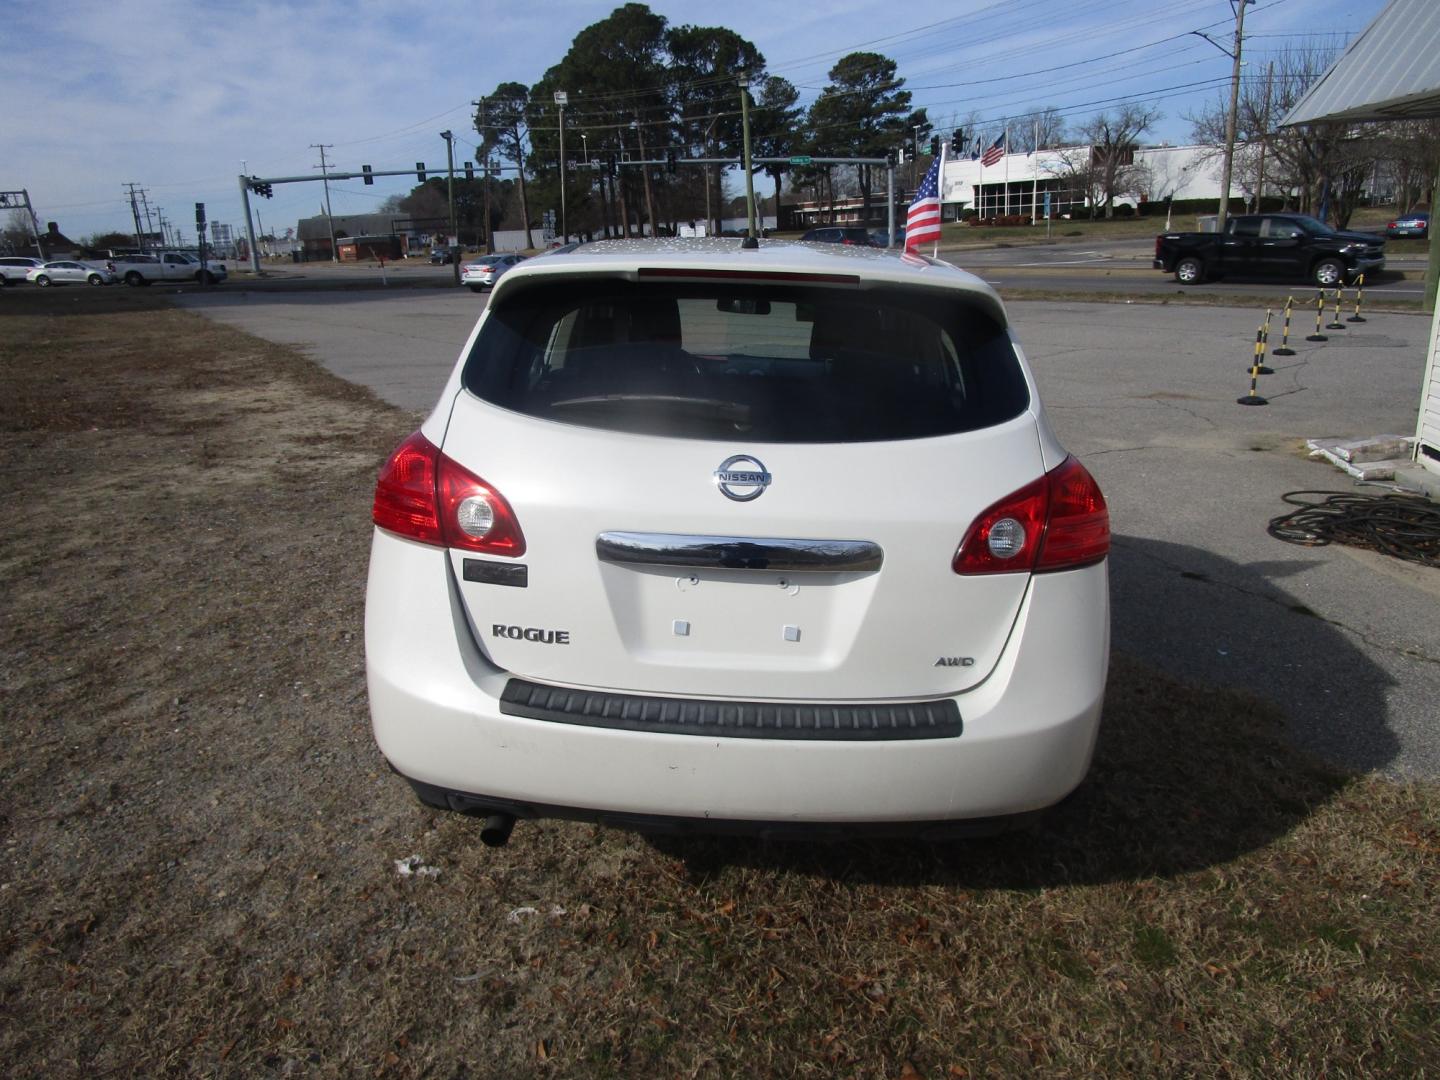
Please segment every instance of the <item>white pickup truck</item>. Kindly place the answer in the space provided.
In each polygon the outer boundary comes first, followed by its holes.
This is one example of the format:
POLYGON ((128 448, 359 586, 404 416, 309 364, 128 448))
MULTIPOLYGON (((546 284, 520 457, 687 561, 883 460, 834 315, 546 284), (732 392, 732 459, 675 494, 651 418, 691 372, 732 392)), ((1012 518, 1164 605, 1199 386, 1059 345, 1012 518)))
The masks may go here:
POLYGON ((229 275, 224 264, 207 260, 203 267, 198 256, 187 252, 160 251, 155 253, 118 255, 113 257, 115 272, 125 284, 132 286, 147 285, 157 281, 193 281, 214 284, 225 281, 229 275))

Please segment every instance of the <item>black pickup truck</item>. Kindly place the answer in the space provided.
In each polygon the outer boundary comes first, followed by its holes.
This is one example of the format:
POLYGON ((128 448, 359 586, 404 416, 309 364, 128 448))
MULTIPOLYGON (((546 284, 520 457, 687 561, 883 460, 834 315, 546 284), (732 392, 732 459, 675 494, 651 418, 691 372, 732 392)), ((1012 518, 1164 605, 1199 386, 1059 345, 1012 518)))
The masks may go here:
POLYGON ((1190 285, 1231 273, 1238 275, 1279 277, 1311 281, 1323 288, 1338 286, 1362 273, 1372 274, 1384 268, 1384 238, 1374 234, 1337 231, 1311 217, 1298 214, 1255 214, 1229 217, 1224 233, 1208 232, 1168 233, 1156 236, 1153 268, 1174 274, 1179 283, 1190 285))

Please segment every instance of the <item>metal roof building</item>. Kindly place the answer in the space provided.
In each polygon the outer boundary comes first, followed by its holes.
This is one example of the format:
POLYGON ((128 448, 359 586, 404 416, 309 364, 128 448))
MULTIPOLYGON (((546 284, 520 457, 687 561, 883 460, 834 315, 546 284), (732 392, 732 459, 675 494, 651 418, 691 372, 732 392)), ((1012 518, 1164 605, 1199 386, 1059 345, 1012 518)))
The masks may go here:
POLYGON ((1440 116, 1440 4, 1433 0, 1393 0, 1372 23, 1350 43, 1343 55, 1301 98, 1281 123, 1286 126, 1321 120, 1397 120, 1440 116))
MULTIPOLYGON (((1281 123, 1286 126, 1322 121, 1382 121, 1440 117, 1440 0, 1393 0, 1357 38, 1323 76, 1305 93, 1281 123)), ((1435 306, 1416 431, 1416 461, 1431 473, 1440 474, 1440 305, 1435 306)), ((1440 242, 1432 228, 1430 250, 1432 278, 1440 269, 1440 242)))

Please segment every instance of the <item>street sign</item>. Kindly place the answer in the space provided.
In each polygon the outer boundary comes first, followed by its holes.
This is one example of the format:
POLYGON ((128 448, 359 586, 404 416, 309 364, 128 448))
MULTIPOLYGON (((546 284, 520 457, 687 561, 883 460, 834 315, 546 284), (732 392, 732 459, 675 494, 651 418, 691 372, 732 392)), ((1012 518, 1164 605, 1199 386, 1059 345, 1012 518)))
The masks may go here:
POLYGON ((800 166, 812 165, 812 157, 807 155, 791 156, 788 164, 800 166))
POLYGON ((568 105, 568 92, 564 91, 554 91, 554 103, 558 106, 564 107, 568 105))

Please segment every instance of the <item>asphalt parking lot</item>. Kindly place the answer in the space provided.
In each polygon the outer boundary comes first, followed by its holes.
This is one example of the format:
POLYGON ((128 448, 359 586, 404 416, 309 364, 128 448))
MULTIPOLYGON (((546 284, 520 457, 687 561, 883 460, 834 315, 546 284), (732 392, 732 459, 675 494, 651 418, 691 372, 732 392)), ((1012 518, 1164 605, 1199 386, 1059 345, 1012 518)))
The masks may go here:
MULTIPOLYGON (((1290 546, 1266 535, 1266 522, 1287 509, 1281 497, 1290 490, 1352 490, 1349 478, 1305 457, 1301 444, 1306 437, 1414 432, 1429 317, 1377 314, 1318 345, 1299 341, 1295 357, 1271 359, 1277 373, 1262 380, 1265 408, 1238 407, 1262 309, 1020 301, 1008 306, 1060 438, 1091 467, 1109 498, 1114 532, 1114 646, 1192 683, 1249 690, 1283 707, 1295 742, 1340 765, 1398 776, 1440 777, 1440 739, 1433 705, 1440 695, 1440 573, 1358 550, 1290 546)), ((300 347, 330 371, 368 387, 386 401, 419 412, 431 407, 486 299, 466 291, 421 290, 260 293, 231 289, 177 296, 177 303, 270 340, 300 347)))

